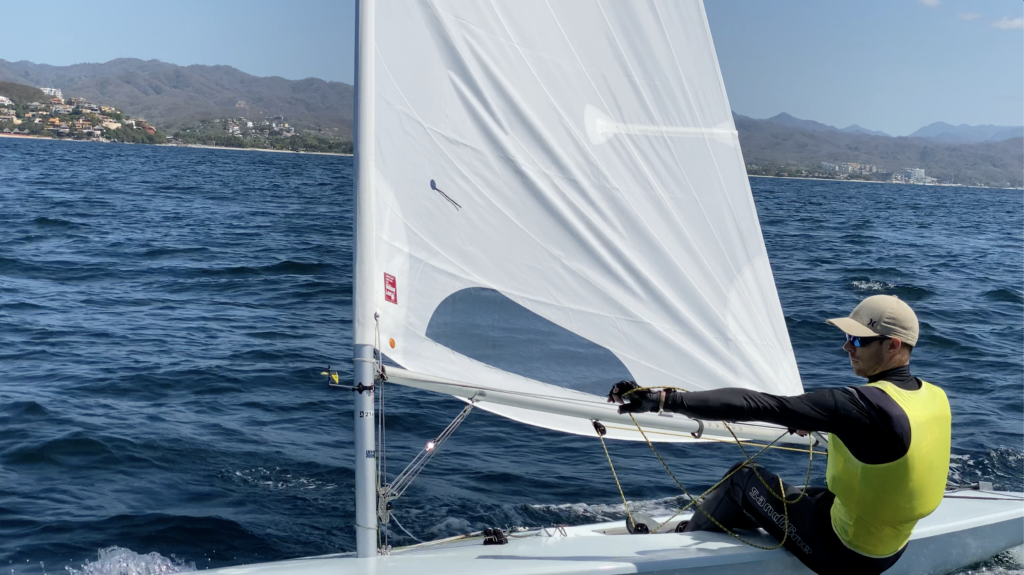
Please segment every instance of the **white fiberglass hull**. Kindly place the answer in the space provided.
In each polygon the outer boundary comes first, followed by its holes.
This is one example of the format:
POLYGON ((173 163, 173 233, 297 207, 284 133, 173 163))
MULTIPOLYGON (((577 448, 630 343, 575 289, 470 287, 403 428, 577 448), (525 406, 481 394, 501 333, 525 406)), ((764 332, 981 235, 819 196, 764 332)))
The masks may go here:
MULTIPOLYGON (((621 521, 572 527, 545 529, 513 534, 506 545, 483 545, 481 537, 393 550, 390 556, 358 559, 346 554, 218 569, 211 573, 269 575, 296 573, 331 575, 373 573, 379 575, 399 574, 438 575, 518 573, 523 574, 646 573, 657 574, 771 574, 811 573, 786 550, 764 551, 746 545, 725 534, 704 532, 626 535, 621 521)), ((888 574, 943 574, 986 559, 1002 551, 1024 544, 1024 494, 970 491, 948 495, 935 513, 920 522, 914 532, 908 550, 888 574)), ((745 532, 750 540, 769 547, 774 543, 764 532, 745 532)))

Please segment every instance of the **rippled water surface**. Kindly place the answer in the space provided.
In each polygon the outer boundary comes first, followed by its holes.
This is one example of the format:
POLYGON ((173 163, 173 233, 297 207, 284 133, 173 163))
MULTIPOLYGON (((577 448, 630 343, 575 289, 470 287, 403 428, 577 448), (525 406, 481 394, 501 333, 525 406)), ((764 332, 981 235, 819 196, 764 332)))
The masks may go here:
MULTIPOLYGON (((201 568, 352 550, 351 394, 327 387, 319 372, 328 364, 350 376, 351 338, 352 160, 342 157, 0 139, 0 563, 17 572, 121 573, 127 564, 165 570, 201 568)), ((805 388, 854 384, 837 332, 823 318, 846 314, 863 296, 894 293, 916 308, 923 333, 912 364, 916 374, 944 387, 954 410, 952 482, 993 481, 999 489, 1024 490, 1022 351, 1024 340, 1024 213, 1020 191, 880 185, 754 178, 751 184, 805 388)), ((397 505, 396 516, 419 539, 446 536, 492 525, 576 524, 624 515, 598 441, 531 428, 476 410, 397 505)), ((388 390, 388 455, 394 473, 462 409, 457 400, 400 388, 388 390)), ((672 508, 680 499, 676 487, 643 444, 610 445, 628 499, 651 510, 672 508)), ((709 486, 739 454, 734 445, 662 447, 680 480, 697 489, 709 486)), ((807 461, 800 454, 772 454, 764 462, 794 482, 801 481, 807 461)), ((1005 554, 969 571, 1019 572, 1019 561, 1005 554)), ((824 463, 816 462, 813 480, 823 482, 824 463)), ((411 543, 407 536, 395 532, 392 543, 411 543)))

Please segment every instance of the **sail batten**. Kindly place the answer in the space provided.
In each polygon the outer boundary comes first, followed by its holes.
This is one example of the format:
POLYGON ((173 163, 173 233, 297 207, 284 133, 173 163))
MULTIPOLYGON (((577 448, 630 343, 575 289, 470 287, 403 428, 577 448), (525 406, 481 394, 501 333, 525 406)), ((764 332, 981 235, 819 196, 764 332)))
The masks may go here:
MULTIPOLYGON (((494 289, 533 314, 613 354, 638 383, 700 390, 736 386, 784 394, 800 393, 802 389, 754 207, 733 121, 700 1, 530 0, 479 2, 472 0, 378 0, 375 54, 380 81, 376 86, 375 243, 374 302, 386 355, 413 371, 496 386, 560 389, 558 381, 525 383, 431 341, 426 332, 443 301, 463 289, 494 289)), ((487 333, 492 347, 546 345, 529 334, 487 333)), ((586 381, 577 386, 596 397, 614 381, 586 381)), ((545 418, 507 409, 504 415, 542 426, 545 418)))

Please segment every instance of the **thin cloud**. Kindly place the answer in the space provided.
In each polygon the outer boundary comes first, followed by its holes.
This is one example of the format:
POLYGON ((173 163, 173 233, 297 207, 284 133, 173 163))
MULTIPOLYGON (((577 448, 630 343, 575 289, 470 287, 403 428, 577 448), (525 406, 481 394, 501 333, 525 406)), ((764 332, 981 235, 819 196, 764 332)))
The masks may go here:
POLYGON ((941 4, 941 0, 919 0, 920 4, 931 8, 935 8, 941 4))
POLYGON ((1009 18, 1005 16, 998 20, 993 22, 991 26, 1001 29, 1024 29, 1024 18, 1009 19, 1009 18))
POLYGON ((966 21, 970 21, 975 20, 981 18, 982 15, 977 13, 959 13, 956 18, 966 21))

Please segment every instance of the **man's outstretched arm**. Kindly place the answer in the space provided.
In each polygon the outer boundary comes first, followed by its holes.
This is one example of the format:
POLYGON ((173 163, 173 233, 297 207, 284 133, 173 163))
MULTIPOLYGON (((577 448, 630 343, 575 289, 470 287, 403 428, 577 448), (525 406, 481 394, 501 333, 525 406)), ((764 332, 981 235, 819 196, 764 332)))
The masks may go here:
POLYGON ((851 388, 823 389, 796 396, 781 396, 739 388, 727 388, 718 390, 698 392, 667 392, 662 406, 659 391, 639 391, 626 394, 636 385, 625 382, 616 385, 609 397, 609 401, 616 401, 617 395, 624 404, 619 412, 636 412, 657 411, 660 406, 666 411, 680 413, 697 419, 735 421, 762 421, 796 430, 821 431, 840 434, 854 427, 872 425, 874 419, 856 393, 851 388))

